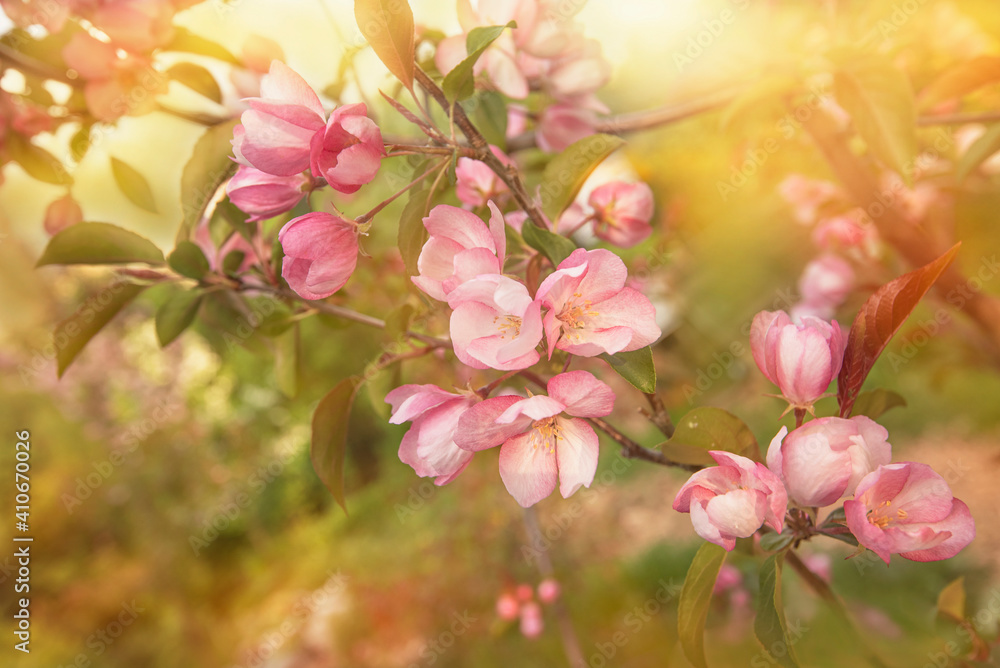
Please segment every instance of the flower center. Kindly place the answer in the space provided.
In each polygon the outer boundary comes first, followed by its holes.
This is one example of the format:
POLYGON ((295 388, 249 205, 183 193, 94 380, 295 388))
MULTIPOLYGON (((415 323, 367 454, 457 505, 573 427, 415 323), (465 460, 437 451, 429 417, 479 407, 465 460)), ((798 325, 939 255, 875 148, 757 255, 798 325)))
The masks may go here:
POLYGON ((868 521, 879 528, 883 529, 895 520, 904 520, 908 517, 908 513, 902 509, 897 509, 894 514, 890 508, 892 503, 890 500, 886 500, 881 505, 870 511, 867 516, 868 521))
POLYGON ((557 439, 561 436, 561 428, 555 416, 534 421, 532 427, 530 442, 533 448, 542 447, 549 452, 554 452, 557 439))
MULTIPOLYGON (((584 300, 581 305, 576 302, 582 298, 582 293, 577 292, 561 313, 556 316, 563 324, 565 328, 572 329, 583 329, 587 324, 588 318, 600 315, 596 310, 591 310, 592 302, 589 300, 584 300)), ((581 338, 578 334, 576 338, 581 338)))
POLYGON ((501 339, 506 339, 508 334, 512 340, 519 336, 522 323, 522 318, 517 316, 509 315, 504 316, 498 316, 494 317, 493 322, 497 325, 497 329, 501 339))

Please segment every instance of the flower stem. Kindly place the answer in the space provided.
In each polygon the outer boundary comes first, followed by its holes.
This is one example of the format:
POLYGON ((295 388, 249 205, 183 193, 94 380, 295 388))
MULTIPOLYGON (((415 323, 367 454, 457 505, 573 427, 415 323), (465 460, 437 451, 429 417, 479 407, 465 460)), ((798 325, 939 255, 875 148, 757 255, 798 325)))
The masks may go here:
POLYGON ((447 161, 442 161, 432 167, 416 178, 411 182, 382 202, 365 214, 355 219, 358 224, 366 223, 387 206, 415 185, 422 181, 433 172, 444 169, 447 165, 447 161))

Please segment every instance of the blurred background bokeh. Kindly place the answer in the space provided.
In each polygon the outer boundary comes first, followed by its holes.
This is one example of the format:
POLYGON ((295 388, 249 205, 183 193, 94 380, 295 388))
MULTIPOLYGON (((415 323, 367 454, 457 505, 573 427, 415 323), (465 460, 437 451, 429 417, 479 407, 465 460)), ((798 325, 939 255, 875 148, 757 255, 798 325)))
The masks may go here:
MULTIPOLYGON (((49 354, 53 327, 107 280, 108 270, 33 266, 45 244, 44 211, 67 188, 39 183, 8 162, 0 189, 0 448, 2 544, 10 545, 14 431, 29 429, 32 443, 32 654, 12 652, 12 548, 0 551, 4 666, 566 666, 558 625, 547 608, 543 635, 529 640, 494 610, 500 594, 540 579, 520 509, 501 486, 494 452, 483 453, 457 481, 438 489, 395 456, 404 428, 388 424, 384 392, 400 382, 453 383, 445 364, 427 359, 367 385, 350 421, 347 481, 349 514, 342 513, 313 471, 308 454, 310 417, 317 401, 339 379, 358 372, 391 341, 360 326, 317 317, 303 322, 296 393, 282 392, 270 340, 256 332, 232 345, 205 323, 160 350, 151 317, 159 296, 153 290, 104 329, 60 380, 49 354)), ((809 229, 797 223, 777 187, 790 173, 832 178, 805 132, 786 134, 762 105, 733 120, 716 111, 628 136, 629 144, 606 166, 647 180, 656 196, 655 236, 623 256, 635 272, 643 272, 669 335, 656 346, 660 391, 675 421, 695 406, 722 406, 741 415, 765 447, 778 429, 781 405, 748 354, 748 322, 760 309, 785 308, 811 251, 809 229), (780 145, 731 196, 721 197, 718 185, 770 136, 780 145)), ((964 575, 970 615, 991 609, 985 636, 995 638, 1000 601, 997 475, 1000 468, 1000 372, 961 316, 910 353, 917 324, 947 305, 931 295, 892 343, 868 383, 900 392, 909 404, 882 417, 897 458, 931 463, 972 510, 980 535, 957 559, 932 564, 847 560, 851 547, 831 541, 806 546, 892 667, 967 665, 949 652, 934 622, 937 595, 946 584, 964 575)), ((684 0, 592 0, 578 13, 588 35, 599 39, 615 73, 600 96, 614 114, 678 103, 747 83, 810 59, 834 30, 829 6, 840 3, 857 38, 887 39, 923 82, 947 64, 974 54, 1000 55, 1000 8, 994 0, 853 3, 684 0), (725 11, 735 18, 689 61, 677 57, 725 11), (899 26, 892 12, 911 6, 899 26)), ((615 447, 602 441, 601 463, 593 489, 539 503, 538 516, 566 603, 590 666, 688 666, 676 642, 677 592, 699 540, 670 504, 686 474, 620 458, 615 447)), ((168 251, 180 225, 180 170, 204 127, 171 114, 154 112, 109 125, 75 168, 72 192, 87 220, 106 221, 140 232, 168 251), (152 187, 157 214, 135 207, 113 184, 108 155, 137 167, 152 187)), ((178 12, 173 22, 239 53, 254 34, 279 42, 288 63, 320 91, 337 81, 340 58, 359 43, 350 0, 209 0, 178 12)), ((971 276, 999 252, 1000 174, 982 173, 961 188, 945 176, 934 183, 953 230, 964 243, 958 262, 971 276)), ((712 666, 768 665, 750 631, 757 560, 735 554, 731 586, 715 598, 707 629, 712 666)), ((861 665, 843 622, 789 575, 784 594, 804 666, 861 665)), ((395 240, 391 207, 366 241, 375 260, 363 262, 344 292, 371 313, 385 315, 407 291, 408 280, 385 254, 395 240)), ((650 447, 662 440, 638 411, 642 397, 613 377, 620 397, 613 419, 628 434, 650 447)), ((348 85, 341 100, 372 99, 399 90, 370 52, 356 59, 363 86, 348 85)), ((453 1, 412 0, 417 23, 452 34, 458 29, 453 1)), ((217 114, 238 109, 236 88, 222 75, 226 105, 213 105, 174 86, 166 98, 172 106, 217 114)), ((362 213, 394 190, 387 185, 337 203, 362 213)), ((56 156, 67 155, 72 126, 37 139, 56 156)), ((384 128, 407 131, 384 103, 371 106, 384 128)), ((881 282, 911 268, 887 251, 881 282)), ((860 292, 836 313, 848 325, 865 295, 860 292)), ((1000 87, 979 92, 981 105, 1000 107, 1000 87)), ((995 269, 982 290, 1000 296, 995 269)), ((929 145, 937 128, 923 128, 920 141, 929 145)), ((0 86, 20 86, 12 74, 0 86)))

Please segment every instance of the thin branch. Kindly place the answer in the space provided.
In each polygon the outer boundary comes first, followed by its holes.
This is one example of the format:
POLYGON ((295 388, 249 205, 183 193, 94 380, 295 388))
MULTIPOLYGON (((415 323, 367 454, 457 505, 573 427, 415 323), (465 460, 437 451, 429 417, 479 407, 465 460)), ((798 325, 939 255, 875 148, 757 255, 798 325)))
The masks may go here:
POLYGON ((52 67, 46 63, 35 59, 5 44, 0 44, 0 58, 15 69, 23 73, 27 73, 45 79, 55 80, 76 88, 81 88, 84 83, 81 79, 71 79, 66 72, 52 67))
POLYGON ((948 125, 960 125, 970 123, 983 123, 1000 121, 1000 111, 942 115, 932 115, 922 116, 918 118, 917 123, 920 126, 948 125))
POLYGON ((614 441, 622 447, 622 456, 627 458, 638 459, 666 466, 679 468, 686 471, 695 472, 704 467, 696 465, 685 464, 671 460, 659 451, 647 448, 627 437, 600 417, 585 418, 589 422, 607 435, 614 441))
POLYGON ((641 410, 642 414, 650 420, 667 438, 671 438, 674 433, 674 425, 659 395, 655 393, 643 393, 650 405, 651 411, 641 410))
POLYGON ((366 213, 356 219, 356 223, 363 224, 370 220, 387 206, 414 186, 422 181, 433 172, 443 170, 448 165, 447 161, 442 161, 429 169, 417 177, 411 182, 366 213))
MULTIPOLYGON (((550 604, 557 619, 564 648, 568 660, 572 668, 584 668, 588 666, 568 610, 560 597, 550 604)), ((543 538, 534 506, 524 509, 524 521, 530 544, 537 545, 543 543, 543 538)), ((543 578, 554 578, 554 569, 547 550, 539 550, 537 559, 538 569, 543 578)))

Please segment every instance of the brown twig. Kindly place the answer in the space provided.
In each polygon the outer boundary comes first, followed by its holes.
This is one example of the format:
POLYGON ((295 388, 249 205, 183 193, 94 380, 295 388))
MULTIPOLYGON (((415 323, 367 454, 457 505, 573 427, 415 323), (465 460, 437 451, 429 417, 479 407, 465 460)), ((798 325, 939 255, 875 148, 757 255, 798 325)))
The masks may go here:
POLYGON ((642 414, 650 420, 668 439, 673 436, 675 427, 659 395, 655 393, 644 393, 652 411, 641 410, 642 414))
POLYGON ((671 460, 659 451, 647 448, 627 437, 600 417, 585 418, 593 425, 606 434, 622 448, 621 453, 623 457, 647 461, 665 466, 674 467, 691 472, 701 470, 702 466, 685 464, 671 460))

